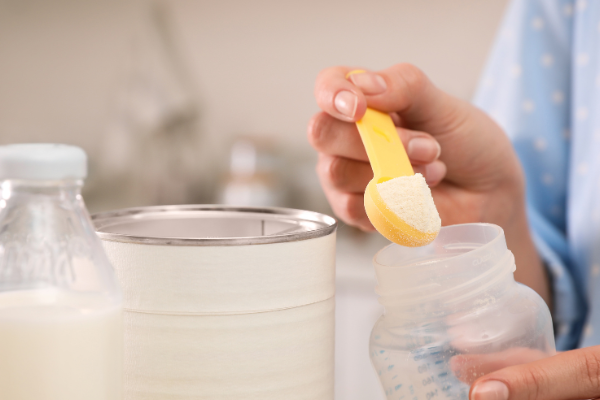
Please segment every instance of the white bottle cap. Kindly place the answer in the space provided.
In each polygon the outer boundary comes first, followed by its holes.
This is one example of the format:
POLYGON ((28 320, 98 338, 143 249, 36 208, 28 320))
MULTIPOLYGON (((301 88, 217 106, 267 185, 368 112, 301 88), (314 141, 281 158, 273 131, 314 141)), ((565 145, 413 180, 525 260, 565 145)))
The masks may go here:
POLYGON ((0 180, 13 179, 40 180, 83 179, 87 176, 87 157, 84 150, 75 146, 60 144, 31 143, 27 144, 16 144, 0 146, 0 180))

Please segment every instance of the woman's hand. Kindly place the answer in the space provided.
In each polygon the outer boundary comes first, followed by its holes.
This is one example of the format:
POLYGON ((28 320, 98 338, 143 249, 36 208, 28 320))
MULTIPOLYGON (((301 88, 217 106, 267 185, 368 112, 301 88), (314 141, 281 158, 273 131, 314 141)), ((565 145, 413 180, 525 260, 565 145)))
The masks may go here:
POLYGON ((600 346, 595 346, 561 353, 554 356, 526 364, 508 367, 489 374, 475 381, 471 388, 470 395, 470 400, 557 400, 580 399, 593 399, 600 398, 600 346))
POLYGON ((373 230, 364 210, 363 199, 365 187, 373 175, 357 129, 353 123, 362 117, 367 107, 390 113, 396 124, 398 133, 417 172, 422 172, 432 189, 434 200, 444 225, 472 222, 488 222, 497 224, 505 229, 508 245, 515 255, 519 267, 516 274, 517 279, 533 288, 549 302, 549 296, 545 275, 529 234, 525 212, 524 179, 519 163, 510 142, 499 126, 483 112, 465 101, 454 98, 435 87, 420 70, 409 64, 399 64, 383 71, 359 73, 346 77, 351 68, 337 67, 322 70, 317 79, 315 93, 318 105, 323 111, 312 118, 308 131, 309 141, 319 153, 317 171, 326 195, 335 213, 347 223, 365 230, 373 230))
POLYGON ((420 70, 410 64, 400 64, 378 73, 366 72, 345 77, 351 68, 338 67, 323 70, 316 81, 315 97, 323 112, 314 116, 309 127, 309 141, 320 154, 318 172, 322 185, 335 212, 347 223, 366 229, 370 228, 364 209, 362 196, 372 173, 364 148, 354 122, 360 119, 368 106, 391 114, 398 126, 398 132, 417 171, 422 172, 433 189, 434 198, 444 225, 468 222, 492 222, 506 226, 521 216, 524 208, 524 178, 510 142, 497 124, 481 111, 468 103, 452 97, 436 88, 420 70))

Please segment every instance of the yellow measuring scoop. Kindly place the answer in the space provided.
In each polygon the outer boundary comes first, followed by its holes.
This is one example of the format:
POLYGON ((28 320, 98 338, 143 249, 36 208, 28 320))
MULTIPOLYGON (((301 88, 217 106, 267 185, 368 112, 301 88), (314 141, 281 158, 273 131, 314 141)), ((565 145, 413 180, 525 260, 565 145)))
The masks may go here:
POLYGON ((403 246, 414 247, 426 245, 435 239, 437 232, 422 232, 409 225, 404 221, 387 206, 378 192, 377 184, 399 177, 415 175, 413 169, 403 145, 397 133, 394 123, 388 114, 368 108, 362 119, 356 122, 359 131, 374 173, 374 177, 369 183, 365 191, 364 202, 367 215, 374 227, 384 236, 391 241, 403 246))

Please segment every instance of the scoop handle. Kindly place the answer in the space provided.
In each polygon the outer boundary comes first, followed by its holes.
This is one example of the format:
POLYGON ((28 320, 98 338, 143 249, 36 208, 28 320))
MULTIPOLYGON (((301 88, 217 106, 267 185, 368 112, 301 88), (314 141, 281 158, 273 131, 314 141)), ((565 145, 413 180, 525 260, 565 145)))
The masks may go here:
POLYGON ((404 147, 397 133, 394 123, 389 115, 373 109, 367 108, 366 112, 362 119, 356 122, 357 127, 364 145, 373 170, 375 183, 380 183, 397 177, 414 175, 414 171, 411 164, 404 147))

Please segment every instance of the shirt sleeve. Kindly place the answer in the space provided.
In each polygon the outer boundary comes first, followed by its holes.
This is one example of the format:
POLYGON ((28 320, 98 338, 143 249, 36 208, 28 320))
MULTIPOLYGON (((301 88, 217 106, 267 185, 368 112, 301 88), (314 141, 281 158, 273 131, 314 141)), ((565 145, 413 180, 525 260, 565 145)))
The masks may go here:
POLYGON ((511 139, 524 169, 526 181, 528 216, 535 243, 551 275, 554 304, 553 317, 556 329, 556 343, 559 351, 577 347, 585 315, 584 289, 579 286, 569 255, 569 248, 566 236, 566 207, 569 152, 571 48, 573 0, 513 0, 508 7, 477 93, 474 100, 475 104, 485 110, 500 124, 511 139))

